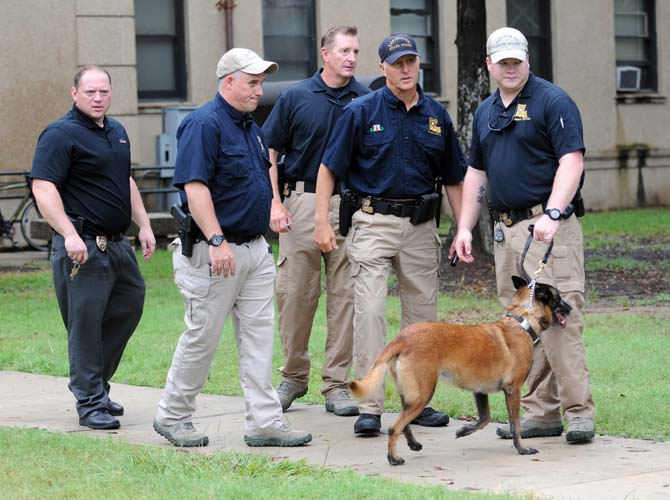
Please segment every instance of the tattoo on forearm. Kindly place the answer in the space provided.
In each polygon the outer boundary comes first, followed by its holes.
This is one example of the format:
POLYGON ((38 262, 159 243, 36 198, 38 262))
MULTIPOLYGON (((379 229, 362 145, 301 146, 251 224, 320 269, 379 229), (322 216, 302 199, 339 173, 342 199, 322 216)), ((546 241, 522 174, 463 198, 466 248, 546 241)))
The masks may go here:
POLYGON ((478 190, 477 197, 476 199, 479 204, 482 204, 486 195, 486 190, 484 186, 480 186, 478 190))

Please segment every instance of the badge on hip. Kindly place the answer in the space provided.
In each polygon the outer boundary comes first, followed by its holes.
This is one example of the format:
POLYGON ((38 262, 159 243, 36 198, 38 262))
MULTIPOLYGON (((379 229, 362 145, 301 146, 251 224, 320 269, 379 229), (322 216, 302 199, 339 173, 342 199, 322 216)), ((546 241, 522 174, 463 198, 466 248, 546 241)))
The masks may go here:
POLYGON ((107 244, 108 242, 106 237, 104 236, 96 236, 96 245, 99 249, 100 251, 105 252, 107 248, 107 244))

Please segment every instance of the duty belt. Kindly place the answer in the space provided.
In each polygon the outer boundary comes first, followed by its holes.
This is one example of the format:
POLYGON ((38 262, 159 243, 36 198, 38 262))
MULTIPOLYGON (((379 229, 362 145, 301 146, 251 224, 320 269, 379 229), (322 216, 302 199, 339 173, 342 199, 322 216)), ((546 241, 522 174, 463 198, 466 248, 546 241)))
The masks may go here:
POLYGON ((388 199, 369 196, 359 196, 360 209, 364 212, 370 214, 378 213, 384 215, 392 215, 400 217, 412 217, 416 209, 416 199, 388 199))
POLYGON ((95 240, 96 245, 100 251, 105 252, 107 248, 109 242, 118 242, 122 241, 125 237, 124 233, 106 234, 100 234, 84 233, 80 235, 82 239, 87 240, 95 240))
MULTIPOLYGON (((491 215, 493 222, 502 222, 505 226, 510 227, 521 221, 529 219, 533 217, 533 209, 516 209, 498 210, 494 208, 491 208, 491 215)), ((539 205, 540 209, 541 205, 539 205)))

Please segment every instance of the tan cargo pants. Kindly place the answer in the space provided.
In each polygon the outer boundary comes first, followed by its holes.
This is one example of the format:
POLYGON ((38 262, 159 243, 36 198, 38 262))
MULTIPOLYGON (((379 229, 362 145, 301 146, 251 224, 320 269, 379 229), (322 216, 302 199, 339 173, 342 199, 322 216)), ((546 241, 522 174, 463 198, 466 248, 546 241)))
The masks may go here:
MULTIPOLYGON (((578 417, 594 418, 595 409, 591 393, 582 333, 583 329, 584 288, 585 284, 582 228, 578 218, 573 216, 561 222, 555 237, 551 257, 537 281, 555 286, 560 292, 563 299, 573 307, 567 321, 567 328, 553 327, 543 332, 534 349, 532 367, 527 379, 528 393, 522 397, 522 406, 526 409, 525 417, 538 421, 555 422, 561 419, 561 409, 566 420, 578 417)), ((497 222, 495 228, 503 231, 504 241, 494 243, 498 295, 503 306, 507 306, 515 292, 511 279, 513 275, 521 276, 518 266, 524 245, 529 234, 528 226, 541 217, 542 211, 540 206, 534 208, 534 218, 509 227, 497 222)), ((533 240, 527 253, 524 266, 528 275, 532 279, 547 248, 546 244, 533 240)))
POLYGON ((328 398, 333 392, 346 388, 352 360, 353 336, 353 313, 354 309, 353 288, 349 263, 346 253, 345 239, 339 233, 339 195, 332 196, 329 214, 330 223, 337 236, 338 249, 323 255, 313 240, 316 196, 312 193, 294 192, 284 200, 284 205, 293 217, 291 231, 279 234, 279 250, 277 284, 277 299, 279 332, 284 351, 284 365, 278 369, 285 380, 302 387, 309 385, 310 359, 308 347, 315 314, 321 292, 321 261, 325 266, 327 313, 327 333, 322 374, 322 394, 328 398))
MULTIPOLYGON (((438 272, 441 253, 441 246, 434 219, 418 225, 412 225, 408 219, 390 215, 368 214, 358 210, 353 216, 352 227, 347 237, 347 249, 352 269, 355 302, 354 323, 354 377, 359 378, 365 375, 387 342, 386 305, 389 271, 393 269, 397 278, 401 305, 401 328, 417 322, 437 320, 438 272)), ((359 413, 382 414, 384 407, 384 387, 380 387, 367 401, 359 401, 359 413)))
POLYGON ((183 298, 185 310, 184 318, 187 328, 180 336, 167 377, 164 393, 159 403, 157 417, 160 422, 168 425, 190 421, 196 408, 196 398, 206 381, 226 319, 232 314, 239 364, 240 381, 245 401, 245 435, 256 435, 268 430, 280 427, 283 423, 283 414, 280 402, 271 380, 274 337, 274 307, 273 298, 275 275, 274 259, 264 238, 262 237, 242 245, 229 244, 235 256, 236 274, 230 277, 209 276, 209 250, 206 241, 195 244, 192 258, 183 257, 179 243, 174 248, 173 261, 176 283, 183 298))

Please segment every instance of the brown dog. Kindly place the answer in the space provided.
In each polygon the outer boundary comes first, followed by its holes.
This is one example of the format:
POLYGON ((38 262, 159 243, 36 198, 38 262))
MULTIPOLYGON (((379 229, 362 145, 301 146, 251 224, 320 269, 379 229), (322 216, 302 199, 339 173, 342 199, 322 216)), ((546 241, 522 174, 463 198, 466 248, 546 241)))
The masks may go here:
POLYGON ((436 322, 414 324, 402 330, 397 336, 379 355, 367 375, 361 381, 353 381, 348 385, 352 393, 358 399, 364 398, 381 384, 388 366, 398 389, 403 408, 398 419, 389 429, 388 460, 391 465, 402 465, 404 461, 395 450, 400 431, 405 434, 410 450, 419 451, 423 447, 413 436, 409 423, 418 416, 431 399, 439 376, 445 376, 451 384, 474 393, 479 419, 457 430, 456 438, 466 436, 486 426, 490 420, 488 393, 504 390, 514 446, 520 454, 535 454, 538 450, 523 447, 520 436, 520 391, 531 367, 533 344, 539 333, 552 325, 564 326, 571 307, 561 299, 559 291, 550 285, 536 284, 533 304, 529 307, 531 291, 523 278, 513 277, 517 291, 503 318, 491 323, 467 326, 436 322))

